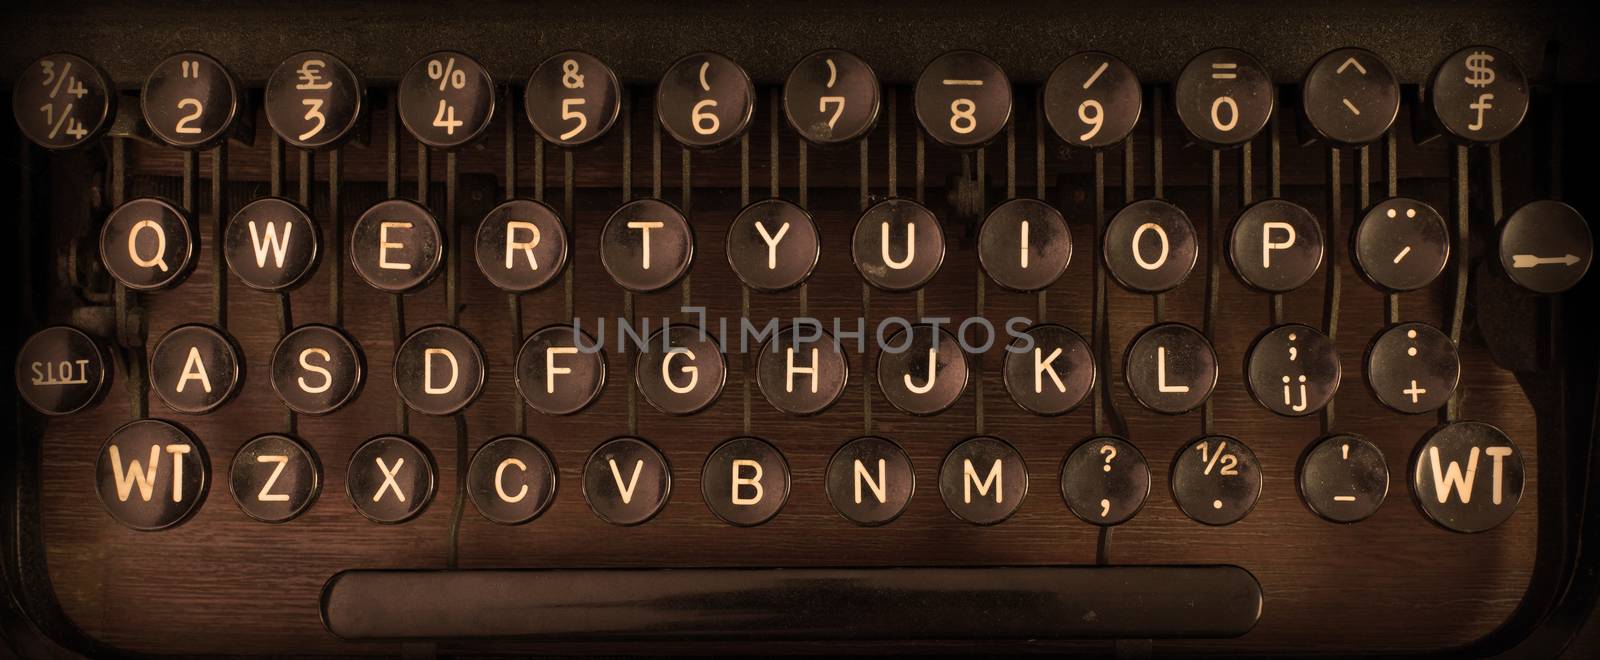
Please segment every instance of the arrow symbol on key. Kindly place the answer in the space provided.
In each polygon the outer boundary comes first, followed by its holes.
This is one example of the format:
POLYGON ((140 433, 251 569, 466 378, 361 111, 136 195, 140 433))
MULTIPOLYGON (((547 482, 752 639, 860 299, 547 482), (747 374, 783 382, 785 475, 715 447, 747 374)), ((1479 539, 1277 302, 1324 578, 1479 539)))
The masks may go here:
POLYGON ((1562 257, 1540 257, 1529 254, 1515 254, 1513 258, 1513 268, 1520 269, 1531 268, 1543 265, 1554 265, 1573 266, 1581 260, 1577 255, 1567 254, 1562 257))
POLYGON ((1367 75, 1367 71, 1354 56, 1346 59, 1336 71, 1339 74, 1343 74, 1346 69, 1353 66, 1360 74, 1367 75))

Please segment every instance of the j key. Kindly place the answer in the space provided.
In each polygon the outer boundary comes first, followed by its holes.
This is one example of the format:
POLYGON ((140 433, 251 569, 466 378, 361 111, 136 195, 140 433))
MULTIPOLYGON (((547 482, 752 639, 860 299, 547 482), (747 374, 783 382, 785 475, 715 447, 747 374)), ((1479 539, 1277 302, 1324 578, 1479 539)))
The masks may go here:
POLYGON ((762 346, 756 360, 756 382, 763 395, 775 408, 788 414, 804 416, 818 414, 830 407, 842 396, 849 380, 849 362, 841 344, 831 335, 816 325, 797 324, 791 327, 780 330, 762 346))
POLYGON ((52 326, 35 333, 26 340, 17 356, 14 369, 16 391, 30 407, 46 415, 67 415, 92 407, 101 400, 109 389, 112 379, 112 354, 106 345, 80 330, 67 326, 52 326))
POLYGON ((116 93, 106 75, 86 59, 69 53, 52 53, 32 62, 17 78, 12 94, 13 111, 19 130, 32 142, 44 148, 55 150, 75 148, 97 138, 108 128, 115 111, 116 93))
POLYGON ((300 414, 319 415, 331 413, 355 399, 363 386, 365 375, 365 360, 358 344, 340 329, 331 326, 314 324, 299 327, 282 338, 277 345, 271 359, 271 382, 274 390, 286 406, 300 414))
POLYGON ((820 237, 810 214, 793 203, 783 200, 771 199, 754 202, 739 213, 729 228, 725 243, 727 259, 734 272, 747 286, 760 291, 774 292, 792 288, 804 282, 812 273, 820 256, 820 237))
POLYGON ((1390 479, 1386 459, 1377 446, 1359 436, 1343 434, 1324 437, 1310 447, 1301 457, 1298 468, 1298 490, 1305 505, 1319 516, 1332 522, 1351 523, 1366 519, 1378 510, 1386 497, 1390 479))
POLYGON ((939 221, 926 207, 912 200, 895 198, 883 201, 865 210, 855 228, 852 240, 852 257, 859 272, 872 285, 887 291, 906 291, 918 288, 930 281, 943 263, 945 252, 945 241, 939 221))
POLYGON ((1495 48, 1484 46, 1469 46, 1444 59, 1433 73, 1425 93, 1427 103, 1441 128, 1459 142, 1488 143, 1504 139, 1521 124, 1529 105, 1529 87, 1523 72, 1509 54, 1495 48))
POLYGON ((351 233, 350 257, 357 274, 373 288, 390 293, 403 293, 422 287, 437 274, 444 257, 445 237, 432 213, 417 203, 408 200, 390 199, 370 207, 357 221, 351 233))
POLYGON ((1129 520, 1141 510, 1151 489, 1150 469, 1142 453, 1125 440, 1112 436, 1098 436, 1083 442, 1071 451, 1061 466, 1060 479, 1062 496, 1069 509, 1080 519, 1091 524, 1107 526, 1120 524, 1129 520))
POLYGON ((1583 278, 1589 268, 1593 254, 1593 240, 1587 222, 1573 207, 1553 200, 1539 200, 1527 204, 1516 210, 1500 227, 1499 242, 1499 259, 1507 275, 1520 286, 1537 293, 1554 294, 1569 290, 1583 278))
POLYGON ((443 416, 458 413, 470 405, 481 394, 486 374, 486 360, 478 343, 463 331, 447 325, 433 325, 416 330, 397 349, 394 360, 394 384, 406 406, 424 414, 443 416))
POLYGON ((681 211, 669 203, 654 199, 641 199, 625 204, 614 212, 601 230, 601 254, 602 264, 611 278, 624 288, 635 292, 646 293, 663 289, 675 283, 687 273, 693 261, 695 244, 693 230, 681 211))
POLYGON ((1176 206, 1163 200, 1147 199, 1133 202, 1117 212, 1108 225, 1102 249, 1102 256, 1109 272, 1123 286, 1131 290, 1146 293, 1159 293, 1176 287, 1183 282, 1194 268, 1198 255, 1198 246, 1194 228, 1186 214, 1176 206))
POLYGON ((96 493, 107 511, 114 519, 130 528, 141 531, 168 529, 181 523, 196 511, 206 497, 209 484, 210 463, 202 444, 186 430, 173 423, 156 419, 141 419, 130 422, 115 430, 100 449, 96 464, 96 493))
POLYGON ((232 338, 223 330, 205 324, 189 324, 176 327, 162 336, 152 351, 150 359, 150 381, 152 388, 167 406, 179 412, 196 415, 209 413, 220 407, 236 394, 244 380, 244 363, 242 353, 232 338))
POLYGON ((1401 292, 1419 289, 1433 282, 1444 269, 1450 254, 1450 234, 1445 221, 1432 206, 1412 198, 1396 197, 1380 202, 1365 214, 1357 225, 1353 238, 1355 263, 1364 277, 1377 286, 1390 291, 1401 292))
POLYGON ((102 227, 99 238, 100 257, 108 273, 121 284, 136 291, 153 291, 174 287, 181 283, 193 270, 200 247, 198 235, 191 230, 190 222, 184 213, 168 202, 153 198, 139 198, 127 202, 113 210, 102 227))
POLYGON ((288 144, 305 149, 319 149, 335 147, 352 136, 366 104, 366 89, 359 77, 346 63, 330 53, 319 51, 304 51, 287 57, 270 75, 266 84, 264 107, 266 118, 276 134, 288 144))
POLYGON ((1498 428, 1481 422, 1468 421, 1444 424, 1430 431, 1417 446, 1411 458, 1411 489, 1418 506, 1430 520, 1448 530, 1465 533, 1483 532, 1503 524, 1514 513, 1522 495, 1525 476, 1523 458, 1515 443, 1498 428))
POLYGON ((1281 293, 1297 289, 1311 279, 1321 265, 1324 250, 1322 230, 1316 217, 1302 206, 1282 199, 1267 199, 1252 205, 1243 211, 1231 230, 1229 260, 1234 270, 1245 283, 1260 290, 1281 293))
POLYGON ((1360 145, 1374 142, 1383 136, 1395 122, 1400 104, 1400 91, 1398 82, 1386 63, 1374 53, 1360 48, 1341 48, 1330 52, 1318 59, 1306 74, 1301 86, 1301 110, 1310 128, 1321 138, 1340 145, 1360 145))
POLYGON ((954 335, 942 328, 931 325, 914 325, 899 330, 884 344, 877 361, 877 384, 886 399, 899 410, 914 415, 933 415, 947 410, 959 399, 967 385, 970 371, 967 356, 954 335))
POLYGON ((480 514, 490 521, 505 525, 519 525, 535 519, 546 510, 555 497, 558 479, 554 463, 545 449, 533 440, 519 436, 509 435, 492 439, 474 454, 467 476, 467 493, 480 514))
POLYGON ((1001 286, 1016 291, 1036 291, 1049 287, 1064 273, 1072 255, 1073 244, 1070 230, 1063 216, 1049 204, 1036 199, 1018 198, 1002 203, 989 213, 979 230, 978 255, 984 271, 1001 286))
POLYGON ((316 500, 321 488, 320 464, 312 451, 297 439, 281 434, 265 434, 249 440, 235 456, 230 468, 230 489, 235 502, 246 515, 261 522, 282 523, 298 517, 316 500))
POLYGON ((714 515, 731 525, 745 527, 760 525, 776 516, 788 498, 790 490, 790 473, 787 461, 778 449, 766 441, 753 437, 740 437, 729 440, 713 450, 706 460, 701 475, 702 497, 714 515))
POLYGON ((946 455, 939 472, 939 490, 946 507, 959 519, 978 525, 993 525, 1008 519, 1020 506, 1027 494, 1029 482, 1027 468, 1021 456, 1013 446, 1001 439, 990 436, 976 436, 959 444, 946 455))
POLYGON ((403 76, 398 87, 398 102, 400 119, 408 131, 420 142, 430 147, 445 149, 455 149, 472 141, 486 130, 495 111, 495 85, 489 73, 472 57, 456 51, 437 51, 426 56, 414 64, 403 76))
POLYGON ((1093 355, 1087 342, 1076 332, 1058 324, 1040 324, 1027 329, 1025 338, 1020 336, 1007 347, 1004 363, 1003 380, 1010 397, 1023 409, 1038 415, 1060 415, 1075 409, 1086 400, 1093 387, 1097 377, 1093 355), (1032 348, 1025 351, 1028 339, 1032 341, 1032 348))
POLYGON ((266 291, 280 291, 294 288, 305 281, 315 269, 319 256, 320 232, 305 210, 297 204, 283 198, 269 197, 253 201, 237 211, 225 228, 223 248, 229 270, 249 288, 266 291))
POLYGON ((1122 142, 1131 133, 1142 112, 1142 91, 1139 79, 1132 69, 1118 58, 1103 52, 1085 52, 1073 55, 1058 65, 1047 80, 1044 90, 1043 105, 1046 119, 1057 136, 1070 146, 1091 149, 1102 149, 1122 142))
POLYGON ((181 52, 164 59, 149 76, 145 82, 141 96, 141 104, 145 124, 164 142, 176 148, 201 149, 212 146, 228 138, 241 113, 242 87, 231 72, 213 57, 197 52, 181 52))
POLYGON ((930 137, 941 144, 957 148, 976 148, 993 140, 1010 120, 1012 112, 1012 91, 1010 82, 1002 69, 991 59, 977 52, 963 50, 948 52, 931 61, 920 75, 915 85, 915 110, 919 123, 930 137))
POLYGON ((568 241, 566 229, 553 209, 540 202, 529 200, 510 200, 499 205, 489 212, 480 224, 476 236, 475 259, 480 270, 491 283, 501 290, 516 293, 531 292, 548 284, 564 269, 568 255, 568 241))
POLYGON ((1258 135, 1267 124, 1274 109, 1276 92, 1268 72, 1254 57, 1240 50, 1229 48, 1217 48, 1199 54, 1185 66, 1175 87, 1175 101, 1180 119, 1189 132, 1200 141, 1218 147, 1229 147, 1243 144, 1258 135))
POLYGON ((682 58, 669 67, 657 88, 656 107, 658 120, 669 135, 682 145, 693 148, 712 148, 726 144, 747 131, 755 103, 755 92, 753 84, 747 73, 734 61, 718 53, 702 52, 682 58))
POLYGON ((382 524, 397 524, 409 520, 423 512, 432 500, 436 486, 436 470, 432 456, 424 447, 413 440, 399 435, 379 435, 362 444, 353 454, 346 472, 346 494, 358 512, 371 521, 382 524))
POLYGON ((1210 435, 1196 439, 1179 452, 1171 467, 1171 489, 1174 502, 1191 519, 1209 525, 1228 525, 1239 521, 1253 509, 1261 492, 1262 482, 1261 468, 1254 454, 1246 445, 1235 438, 1222 435, 1210 435))
POLYGON ((664 413, 675 415, 689 415, 705 409, 715 402, 724 388, 727 375, 726 359, 711 336, 694 326, 673 325, 656 332, 649 337, 635 364, 635 383, 647 402, 664 413))
POLYGON ((569 325, 551 325, 536 331, 524 342, 516 358, 516 386, 524 401, 531 407, 544 414, 563 415, 577 413, 594 401, 602 391, 606 380, 606 360, 601 346, 589 335, 569 325))
POLYGON ((1217 383, 1218 373, 1217 357, 1209 341, 1199 331, 1180 323, 1165 323, 1145 329, 1130 343, 1124 358, 1124 375, 1130 391, 1141 404, 1152 410, 1167 414, 1180 414, 1198 407, 1207 399, 1217 383))
POLYGON ((1321 410, 1331 401, 1341 382, 1342 371, 1337 350, 1332 340, 1320 331, 1301 324, 1288 324, 1269 329, 1257 338, 1248 351, 1245 369, 1246 381, 1253 398, 1264 407, 1278 414, 1288 416, 1305 416, 1321 410))
POLYGON ((1374 337, 1366 352, 1365 371, 1368 384, 1375 397, 1386 406, 1398 412, 1414 414, 1433 411, 1445 405, 1453 395, 1460 377, 1461 367, 1455 344, 1439 329, 1423 323, 1409 322, 1392 325, 1374 337))
POLYGON ((526 114, 535 131, 546 141, 560 147, 571 148, 589 144, 605 135, 616 120, 620 109, 621 88, 613 71, 596 57, 582 51, 565 51, 549 57, 538 66, 528 81, 524 98, 526 114))
POLYGON ((891 522, 904 512, 915 490, 916 483, 915 474, 910 458, 898 444, 882 437, 868 436, 854 439, 841 446, 830 459, 826 472, 825 485, 830 503, 841 516, 859 525, 878 526, 891 522))
POLYGON ((610 440, 598 447, 588 458, 583 474, 583 496, 598 518, 613 525, 631 526, 645 523, 659 513, 667 504, 672 486, 671 470, 666 458, 653 446, 642 439, 624 436, 610 440))
POLYGON ((830 49, 812 53, 801 60, 790 73, 784 86, 783 99, 785 115, 791 127, 807 140, 820 145, 840 144, 856 140, 870 131, 876 122, 879 114, 879 84, 876 74, 866 62, 845 50, 830 49))

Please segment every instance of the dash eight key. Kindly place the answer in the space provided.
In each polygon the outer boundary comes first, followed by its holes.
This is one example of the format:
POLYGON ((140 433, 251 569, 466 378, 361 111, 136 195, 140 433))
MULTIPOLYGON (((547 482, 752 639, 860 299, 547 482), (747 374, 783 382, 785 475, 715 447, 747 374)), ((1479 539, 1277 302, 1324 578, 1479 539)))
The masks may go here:
POLYGON ((976 148, 993 140, 1010 120, 1012 112, 1012 87, 1003 70, 991 59, 975 51, 961 50, 944 53, 930 62, 920 75, 915 85, 915 109, 918 120, 928 135, 941 144, 956 148, 976 148))

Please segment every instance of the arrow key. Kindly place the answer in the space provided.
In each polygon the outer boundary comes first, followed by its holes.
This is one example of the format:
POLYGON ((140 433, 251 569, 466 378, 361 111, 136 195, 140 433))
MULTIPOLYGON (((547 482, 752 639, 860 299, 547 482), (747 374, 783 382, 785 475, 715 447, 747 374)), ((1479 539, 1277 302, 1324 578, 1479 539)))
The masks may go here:
POLYGON ((1585 219, 1571 206, 1552 200, 1538 200, 1518 208, 1501 226, 1499 241, 1500 261, 1507 275, 1520 286, 1538 293, 1554 294, 1564 292, 1576 285, 1587 272, 1592 258, 1593 239, 1585 219))

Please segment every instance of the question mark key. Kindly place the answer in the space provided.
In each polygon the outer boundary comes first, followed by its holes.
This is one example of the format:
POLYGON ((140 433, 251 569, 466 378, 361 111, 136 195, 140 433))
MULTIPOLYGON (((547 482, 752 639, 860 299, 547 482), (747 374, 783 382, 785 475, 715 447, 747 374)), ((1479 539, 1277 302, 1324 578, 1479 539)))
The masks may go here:
POLYGON ((1069 509, 1079 518, 1092 524, 1106 526, 1124 523, 1138 513, 1148 496, 1151 485, 1149 467, 1142 453, 1126 440, 1113 436, 1098 436, 1085 441, 1071 451, 1062 465, 1060 479, 1062 496, 1069 509))

